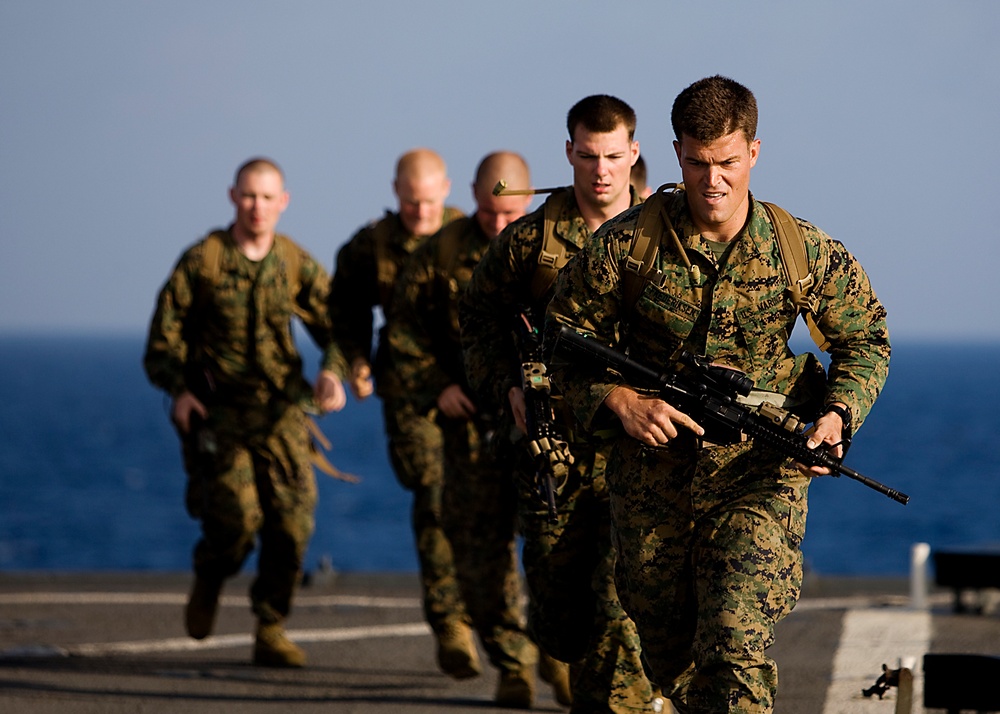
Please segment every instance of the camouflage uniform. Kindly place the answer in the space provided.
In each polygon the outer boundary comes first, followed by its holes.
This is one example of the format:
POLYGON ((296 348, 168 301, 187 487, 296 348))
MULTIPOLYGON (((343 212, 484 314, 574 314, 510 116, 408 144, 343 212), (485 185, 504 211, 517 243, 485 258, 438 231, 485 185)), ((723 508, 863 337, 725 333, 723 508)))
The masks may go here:
POLYGON ((279 234, 269 254, 259 262, 250 261, 234 245, 230 228, 223 235, 215 282, 205 263, 205 241, 196 244, 184 253, 161 291, 149 331, 144 363, 150 381, 173 397, 192 390, 209 408, 206 423, 181 438, 188 475, 187 507, 191 515, 201 521, 202 537, 194 551, 195 574, 213 581, 236 575, 260 535, 259 573, 250 591, 254 613, 265 623, 280 622, 288 613, 314 523, 316 488, 310 457, 310 441, 303 407, 314 409, 311 389, 302 374, 302 364, 289 327, 294 314, 300 317, 323 352, 322 368, 346 375, 346 363, 331 339, 327 303, 329 276, 306 252, 279 234), (286 255, 300 251, 298 279, 287 275, 286 255))
MULTIPOLYGON (((776 623, 795 606, 803 576, 800 543, 805 531, 808 480, 776 452, 749 442, 720 446, 699 442, 683 428, 681 436, 656 449, 623 434, 616 442, 607 469, 618 561, 618 584, 623 604, 636 623, 651 675, 682 713, 772 712, 777 683, 776 665, 766 654, 776 623)), ((663 242, 654 262, 663 287, 648 281, 634 307, 622 305, 622 278, 640 211, 633 209, 606 223, 561 275, 548 313, 547 336, 562 322, 611 345, 622 332, 622 346, 654 368, 665 368, 683 348, 746 372, 759 387, 825 403, 840 401, 850 406, 856 427, 864 420, 886 379, 890 349, 884 311, 860 265, 840 243, 801 220, 809 262, 818 278, 818 326, 832 343, 830 375, 825 381, 813 354, 795 356, 786 344, 798 315, 786 292, 786 280, 774 235, 763 207, 752 199, 751 217, 719 263, 692 223, 684 193, 667 195, 667 210, 695 270, 687 269, 671 243, 663 242)), ((555 373, 578 417, 590 428, 599 428, 612 414, 600 404, 621 378, 564 364, 555 373)))
MULTIPOLYGON (((411 401, 392 361, 385 335, 389 326, 383 324, 373 364, 376 392, 381 399, 390 459, 399 483, 413 493, 412 520, 421 572, 425 617, 434 631, 440 633, 451 619, 468 620, 456 578, 451 547, 441 527, 442 453, 442 434, 432 415, 419 413, 411 401)), ((373 311, 379 306, 386 317, 391 317, 394 285, 412 254, 428 237, 409 234, 397 213, 388 212, 381 220, 358 231, 338 252, 330 296, 330 311, 334 324, 334 335, 349 365, 357 358, 370 359, 373 340, 373 311)), ((457 208, 445 207, 444 225, 463 215, 457 208)))
MULTIPOLYGON (((488 416, 497 410, 483 407, 474 420, 454 419, 437 414, 444 438, 444 482, 442 523, 453 550, 458 577, 469 613, 493 665, 503 671, 530 670, 537 660, 537 650, 524 630, 521 603, 521 585, 515 548, 516 495, 511 478, 490 455, 487 444, 496 425, 488 416)), ((462 358, 457 307, 459 294, 465 290, 474 269, 490 241, 474 218, 458 218, 415 251, 396 289, 388 336, 393 362, 420 415, 433 410, 438 396, 448 385, 461 385, 468 394, 462 358)))
MULTIPOLYGON (((606 447, 592 443, 568 417, 568 411, 558 408, 561 432, 569 438, 576 463, 566 484, 557 495, 558 523, 552 524, 533 484, 534 468, 526 447, 518 448, 515 463, 518 491, 519 525, 525 540, 523 558, 530 598, 529 624, 534 640, 551 656, 572 664, 573 712, 617 712, 646 710, 654 694, 641 666, 639 644, 635 629, 619 604, 613 579, 614 555, 610 538, 610 515, 603 475, 606 447)), ((507 405, 509 388, 520 385, 520 360, 512 335, 516 310, 525 305, 540 319, 553 288, 549 286, 541 297, 533 296, 531 286, 543 246, 544 206, 508 226, 498 239, 494 240, 476 269, 460 305, 462 336, 467 373, 471 386, 486 402, 507 405)), ((575 253, 590 235, 570 186, 547 200, 565 200, 554 230, 569 254, 575 253)))

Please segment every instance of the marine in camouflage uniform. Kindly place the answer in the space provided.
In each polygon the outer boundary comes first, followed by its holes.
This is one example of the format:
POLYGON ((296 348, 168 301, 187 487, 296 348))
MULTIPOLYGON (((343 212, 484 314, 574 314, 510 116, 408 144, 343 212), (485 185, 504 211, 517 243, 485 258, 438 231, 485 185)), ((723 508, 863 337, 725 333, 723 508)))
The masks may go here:
MULTIPOLYGON (((273 200, 276 186, 283 190, 280 174, 271 161, 257 159, 241 167, 233 193, 238 220, 226 230, 217 231, 185 251, 161 291, 149 331, 144 363, 150 381, 175 399, 174 417, 182 439, 184 461, 189 477, 186 500, 189 513, 201 522, 202 536, 194 550, 195 587, 188 610, 188 630, 197 639, 210 634, 222 581, 238 572, 260 537, 259 572, 251 588, 252 608, 265 632, 281 639, 277 660, 258 634, 257 664, 302 665, 305 658, 281 635, 280 626, 289 613, 313 525, 317 491, 310 456, 311 443, 304 409, 314 412, 331 405, 316 402, 312 388, 306 383, 291 331, 292 318, 298 316, 323 352, 321 379, 346 375, 347 365, 332 339, 327 304, 329 276, 322 266, 287 237, 272 233, 266 255, 248 257, 234 236, 250 224, 252 208, 242 208, 247 196, 260 204, 262 191, 273 200), (193 396, 203 407, 201 423, 176 407, 193 396)), ((344 393, 336 378, 339 395, 333 408, 343 407, 344 393)))
MULTIPOLYGON (((417 411, 392 359, 385 336, 390 329, 395 285, 414 251, 444 225, 463 215, 459 209, 443 205, 450 187, 441 158, 426 149, 405 153, 397 167, 396 187, 400 202, 400 212, 387 212, 382 219, 359 230, 338 252, 329 303, 335 337, 352 369, 352 388, 358 398, 365 398, 364 377, 368 372, 372 353, 374 309, 380 308, 387 321, 381 326, 373 368, 376 394, 381 398, 390 460, 399 483, 413 494, 412 521, 420 570, 425 618, 439 639, 458 636, 470 638, 469 619, 455 574, 452 549, 441 525, 441 500, 443 477, 441 431, 432 414, 417 411), (433 202, 423 194, 430 190, 433 202), (416 232, 407 226, 419 226, 416 232)), ((473 676, 477 667, 459 666, 459 676, 473 676)))
POLYGON ((528 169, 522 158, 509 152, 496 152, 482 159, 473 188, 478 207, 475 216, 454 220, 415 251, 398 285, 388 335, 393 364, 420 414, 437 409, 444 440, 444 481, 442 521, 455 556, 456 570, 470 616, 492 664, 501 672, 497 702, 526 708, 532 705, 537 649, 525 631, 521 600, 521 583, 515 546, 516 498, 513 481, 490 449, 497 426, 497 407, 477 404, 470 398, 463 366, 457 300, 467 286, 475 266, 492 239, 508 223, 524 214, 531 197, 496 197, 491 192, 498 179, 523 175, 527 184, 528 169))
MULTIPOLYGON (((618 602, 613 575, 615 557, 610 538, 610 514, 604 476, 606 448, 583 432, 557 401, 556 416, 559 430, 568 439, 575 462, 566 481, 556 494, 557 523, 550 523, 548 510, 534 486, 535 467, 524 440, 517 441, 513 462, 518 490, 519 526, 524 537, 523 559, 529 592, 529 632, 545 652, 571 665, 573 712, 650 711, 654 692, 642 669, 638 634, 618 602)), ((589 213, 594 200, 592 184, 615 185, 625 206, 639 203, 628 183, 628 170, 638 153, 638 143, 633 141, 634 113, 619 99, 598 95, 581 100, 568 117, 567 153, 574 167, 574 185, 554 192, 540 208, 508 227, 490 246, 474 272, 469 288, 459 303, 466 370, 472 389, 490 403, 507 404, 511 389, 519 389, 521 359, 512 335, 516 314, 526 307, 540 325, 555 276, 539 266, 541 254, 563 252, 566 260, 580 248, 593 231, 576 196, 587 196, 589 213), (544 240, 547 212, 559 250, 544 240), (630 121, 623 117, 621 107, 631 115, 630 121), (604 162, 614 165, 609 174, 604 162)), ((561 269, 561 260, 545 261, 561 269)), ((560 385, 552 384, 556 398, 560 385)))
MULTIPOLYGON (((640 209, 631 209, 603 226, 560 276, 545 330, 550 341, 560 323, 625 350, 653 368, 666 370, 684 349, 746 372, 759 388, 794 395, 800 403, 836 404, 832 411, 821 409, 809 445, 834 445, 841 439, 843 414, 852 416, 855 428, 865 419, 887 376, 890 347, 884 313, 861 266, 843 246, 806 221, 798 220, 814 277, 818 327, 832 344, 830 373, 826 379, 812 354, 794 355, 787 343, 799 311, 791 299, 774 232, 764 208, 749 192, 749 173, 757 157, 756 104, 750 91, 726 78, 714 77, 691 85, 674 104, 675 145, 688 191, 661 195, 681 246, 663 237, 641 292, 633 306, 623 298, 640 209)), ((745 442, 720 446, 699 438, 691 420, 654 397, 623 387, 620 376, 560 362, 554 373, 579 419, 592 430, 620 421, 627 431, 616 440, 607 467, 622 603, 637 625, 650 674, 682 714, 771 712, 777 687, 777 667, 765 652, 773 641, 774 625, 796 605, 802 578, 801 542, 805 528, 809 478, 826 470, 799 468, 765 445, 745 442)))

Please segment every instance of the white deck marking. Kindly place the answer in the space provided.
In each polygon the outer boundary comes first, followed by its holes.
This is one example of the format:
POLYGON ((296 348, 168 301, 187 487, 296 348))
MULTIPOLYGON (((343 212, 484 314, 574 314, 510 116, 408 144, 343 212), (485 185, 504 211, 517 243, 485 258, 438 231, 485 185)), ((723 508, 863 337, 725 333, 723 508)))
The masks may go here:
POLYGON ((865 699, 861 690, 871 687, 882 673, 882 665, 886 664, 891 669, 897 669, 901 659, 914 668, 914 714, 922 713, 922 674, 919 670, 923 656, 929 649, 932 628, 930 612, 887 608, 848 610, 845 614, 839 646, 834 658, 832 679, 827 691, 823 714, 890 714, 894 712, 898 691, 892 687, 881 701, 875 696, 865 699))
MULTIPOLYGON (((255 642, 250 634, 211 636, 200 641, 186 637, 149 640, 97 643, 88 643, 63 646, 33 646, 8 649, 0 653, 0 659, 15 657, 36 656, 40 657, 69 656, 92 657, 206 650, 250 646, 255 642)), ((363 627, 297 630, 286 631, 289 638, 298 643, 343 641, 390 637, 406 637, 427 635, 432 632, 425 622, 363 627)))
MULTIPOLYGON (((188 637, 148 640, 60 645, 38 644, 15 647, 0 651, 0 659, 15 657, 103 656, 203 650, 248 646, 254 644, 251 634, 212 636, 199 641, 188 637)), ((70 606, 103 605, 119 605, 184 606, 188 595, 180 593, 68 592, 26 592, 22 593, 0 593, 0 605, 66 605, 70 606)), ((328 642, 390 637, 410 637, 430 634, 430 629, 424 621, 389 625, 288 631, 288 636, 295 642, 328 642)), ((296 599, 296 608, 323 607, 351 607, 397 609, 421 608, 420 598, 402 598, 336 595, 332 596, 301 596, 296 599)), ((222 596, 220 606, 248 608, 250 604, 247 596, 222 596)))
MULTIPOLYGON (((123 604, 154 605, 185 605, 188 595, 177 593, 77 592, 28 592, 24 593, 0 593, 0 605, 28 605, 32 604, 49 605, 100 605, 123 604)), ((418 608, 422 605, 418 598, 398 598, 336 595, 337 596, 301 596, 296 598, 295 603, 296 607, 332 607, 337 606, 383 608, 418 608)), ((221 596, 220 606, 249 607, 249 598, 245 596, 221 596)))
MULTIPOLYGON (((212 636, 200 641, 189 638, 173 638, 157 640, 84 644, 64 647, 68 655, 89 656, 126 655, 216 649, 253 645, 253 637, 248 634, 212 636)), ((386 637, 405 637, 427 635, 432 632, 427 624, 421 622, 379 626, 300 630, 290 630, 286 632, 290 639, 299 643, 346 641, 386 637)))

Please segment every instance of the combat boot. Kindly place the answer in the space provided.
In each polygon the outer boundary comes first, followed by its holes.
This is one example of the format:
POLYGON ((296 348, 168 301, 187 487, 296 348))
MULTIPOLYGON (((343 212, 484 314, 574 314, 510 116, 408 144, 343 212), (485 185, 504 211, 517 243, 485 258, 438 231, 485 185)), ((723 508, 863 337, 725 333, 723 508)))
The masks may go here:
POLYGON ((307 658, 305 652, 291 641, 287 636, 281 622, 269 623, 258 623, 252 664, 260 666, 286 668, 300 668, 305 666, 307 658))
POLYGON ((566 706, 572 706, 572 693, 569 672, 569 665, 553 658, 540 650, 538 668, 541 679, 551 685, 555 699, 560 704, 566 706))
POLYGON ((439 666, 443 672, 457 679, 465 679, 477 676, 481 673, 481 667, 478 652, 474 642, 471 628, 464 622, 459 620, 452 620, 445 623, 441 631, 436 633, 437 643, 437 658, 439 666))
POLYGON ((185 623, 187 632, 191 637, 199 640, 208 637, 212 632, 218 608, 218 602, 224 579, 214 579, 197 575, 185 610, 185 623))
POLYGON ((535 686, 534 675, 530 669, 521 669, 523 670, 501 671, 495 700, 496 706, 515 709, 531 709, 533 704, 535 686))

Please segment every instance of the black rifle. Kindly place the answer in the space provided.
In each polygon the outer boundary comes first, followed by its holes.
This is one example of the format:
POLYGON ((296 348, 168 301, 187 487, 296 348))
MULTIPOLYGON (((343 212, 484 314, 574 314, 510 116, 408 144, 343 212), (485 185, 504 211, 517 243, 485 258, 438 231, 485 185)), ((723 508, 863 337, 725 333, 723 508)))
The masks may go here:
POLYGON ((841 460, 823 448, 808 449, 804 423, 792 413, 766 401, 756 407, 737 402, 737 396, 747 396, 754 387, 752 380, 741 371, 711 364, 706 358, 683 352, 680 358, 682 369, 672 373, 660 373, 615 350, 577 333, 565 325, 559 329, 553 353, 584 360, 592 365, 613 370, 630 383, 657 389, 663 400, 695 419, 706 431, 706 439, 718 444, 735 443, 744 435, 772 447, 780 453, 804 465, 826 467, 836 476, 845 475, 905 505, 909 496, 844 466, 841 460))
POLYGON ((551 402, 551 386, 543 359, 541 338, 538 330, 532 323, 529 309, 523 309, 515 316, 515 330, 521 358, 521 384, 525 402, 528 447, 535 463, 535 485, 547 507, 550 522, 556 522, 557 514, 555 495, 558 485, 564 482, 573 459, 566 442, 556 429, 551 402))

